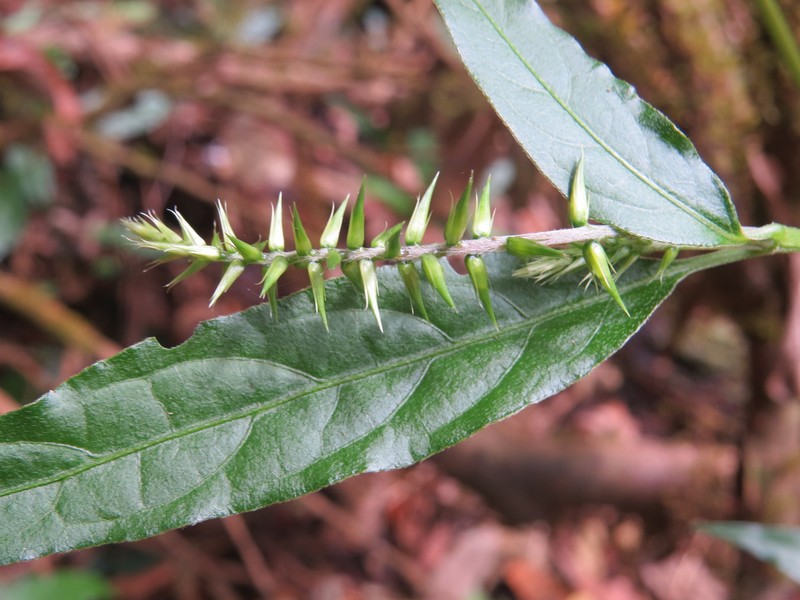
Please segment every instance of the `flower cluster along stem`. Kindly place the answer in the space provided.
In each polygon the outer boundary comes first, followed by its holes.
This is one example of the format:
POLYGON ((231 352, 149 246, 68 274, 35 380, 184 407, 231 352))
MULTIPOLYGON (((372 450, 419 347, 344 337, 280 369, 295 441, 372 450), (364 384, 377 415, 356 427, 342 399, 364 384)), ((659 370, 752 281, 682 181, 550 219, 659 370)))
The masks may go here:
POLYGON ((407 225, 401 223, 387 229, 365 246, 364 225, 364 183, 350 212, 345 248, 338 245, 349 197, 333 210, 316 248, 306 232, 296 206, 291 209, 291 229, 295 250, 285 250, 282 197, 273 208, 269 234, 267 241, 248 243, 238 238, 231 226, 226 207, 218 202, 219 229, 210 243, 206 242, 177 211, 172 211, 181 230, 177 233, 152 213, 122 220, 137 245, 162 252, 159 262, 183 259, 189 261, 189 266, 168 285, 172 286, 215 262, 226 265, 222 277, 211 298, 211 306, 225 293, 249 265, 256 265, 263 269, 261 297, 268 297, 273 315, 277 316, 277 282, 290 266, 305 270, 308 274, 315 307, 327 330, 328 320, 325 304, 324 271, 339 267, 356 288, 364 294, 365 306, 374 313, 378 327, 382 329, 378 303, 380 288, 375 267, 376 263, 396 265, 408 293, 411 310, 426 318, 428 314, 421 291, 421 281, 426 280, 449 307, 456 308, 447 286, 439 258, 462 258, 479 302, 494 325, 499 327, 492 304, 491 284, 482 255, 503 252, 528 260, 514 275, 544 283, 580 269, 609 293, 624 312, 628 313, 613 281, 644 252, 664 251, 661 273, 677 255, 676 249, 632 236, 607 225, 587 224, 589 199, 583 180, 583 157, 576 170, 570 197, 570 220, 572 228, 508 236, 492 235, 494 214, 490 206, 490 180, 475 197, 470 240, 466 235, 473 176, 456 204, 452 206, 445 230, 445 242, 422 244, 431 213, 430 205, 438 174, 420 198, 407 225))

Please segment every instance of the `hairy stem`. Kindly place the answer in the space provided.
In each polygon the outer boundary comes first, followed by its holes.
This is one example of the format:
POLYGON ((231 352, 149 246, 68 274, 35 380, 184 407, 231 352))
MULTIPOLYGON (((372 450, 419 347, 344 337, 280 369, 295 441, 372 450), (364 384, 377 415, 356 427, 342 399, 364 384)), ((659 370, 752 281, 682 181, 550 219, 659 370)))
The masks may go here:
MULTIPOLYGON (((349 262, 363 259, 384 261, 388 264, 418 260, 424 255, 434 255, 440 257, 459 257, 505 251, 507 239, 511 237, 525 238, 546 246, 558 246, 617 237, 619 233, 613 228, 605 225, 588 225, 580 228, 554 230, 550 231, 509 236, 494 236, 462 241, 455 245, 449 245, 442 243, 406 246, 402 247, 399 255, 390 259, 384 258, 385 248, 334 249, 341 255, 342 261, 349 262)), ((292 263, 298 265, 327 259, 328 255, 333 249, 321 248, 313 249, 307 256, 300 256, 294 251, 263 253, 263 260, 257 263, 267 265, 278 256, 283 256, 292 263)), ((223 253, 220 260, 226 262, 243 259, 238 253, 223 253)))

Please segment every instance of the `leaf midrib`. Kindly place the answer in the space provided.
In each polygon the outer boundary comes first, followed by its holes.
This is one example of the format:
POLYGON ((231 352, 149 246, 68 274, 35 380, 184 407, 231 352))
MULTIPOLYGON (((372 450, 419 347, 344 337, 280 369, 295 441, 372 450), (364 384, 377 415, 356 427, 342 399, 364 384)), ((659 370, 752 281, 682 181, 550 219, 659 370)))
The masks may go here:
MULTIPOLYGON (((333 380, 323 380, 314 387, 288 396, 272 403, 268 406, 258 406, 231 413, 222 418, 213 419, 200 422, 191 427, 179 430, 118 451, 104 456, 93 462, 69 469, 57 475, 37 481, 31 484, 19 485, 0 492, 1 498, 67 480, 84 472, 170 441, 184 437, 241 419, 253 417, 309 395, 406 366, 446 356, 471 345, 508 336, 522 329, 536 326, 575 310, 581 310, 601 302, 610 302, 609 298, 600 293, 596 293, 566 306, 557 308, 547 314, 536 317, 524 317, 518 322, 503 328, 501 332, 490 329, 484 333, 454 341, 447 345, 413 354, 405 358, 363 371, 359 371, 333 380)), ((619 287, 620 293, 650 284, 650 276, 619 287)), ((109 385, 117 385, 132 379, 123 379, 109 385)), ((158 371, 174 367, 176 362, 164 367, 158 371)), ((314 382, 315 377, 305 374, 314 382)), ((242 358, 241 360, 262 360, 242 358)))
POLYGON ((676 207, 682 210, 729 242, 735 243, 741 241, 741 236, 736 236, 718 225, 714 220, 685 203, 676 192, 672 191, 652 180, 636 168, 609 145, 575 112, 568 105, 544 80, 519 51, 514 44, 505 34, 502 29, 487 11, 480 0, 472 0, 473 3, 524 66, 551 97, 582 129, 625 168, 637 177, 641 181, 676 207))

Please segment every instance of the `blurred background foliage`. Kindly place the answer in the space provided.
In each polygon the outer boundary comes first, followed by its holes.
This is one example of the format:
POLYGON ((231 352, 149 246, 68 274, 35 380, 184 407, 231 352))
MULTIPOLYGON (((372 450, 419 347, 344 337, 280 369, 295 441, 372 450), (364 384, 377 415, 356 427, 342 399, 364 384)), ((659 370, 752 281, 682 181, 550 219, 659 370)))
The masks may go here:
MULTIPOLYGON (((373 235, 407 215, 434 172, 442 171, 427 237, 439 241, 451 200, 474 169, 479 180, 492 173, 499 233, 521 233, 565 226, 564 201, 534 169, 461 66, 430 0, 309 0, 276 2, 195 0, 113 1, 1 0, 0 16, 0 411, 31 401, 86 366, 150 335, 169 347, 186 339, 198 322, 257 303, 258 271, 244 275, 212 311, 207 302, 220 276, 212 267, 166 293, 163 287, 182 267, 175 263, 142 272, 149 258, 122 242, 118 218, 176 207, 208 237, 213 231, 213 201, 226 201, 234 227, 247 241, 267 236, 269 205, 279 193, 298 206, 309 233, 322 230, 332 203, 355 191, 368 175, 367 229, 373 235)), ((294 502, 130 544, 91 550, 0 568, 0 598, 48 598, 54 580, 84 598, 457 598, 560 599, 799 598, 798 589, 773 570, 692 529, 693 519, 744 519, 800 525, 800 259, 776 257, 718 269, 687 281, 625 349, 578 385, 424 464, 399 472, 363 476, 294 502)), ((758 225, 774 220, 800 226, 800 94, 771 43, 754 4, 745 0, 551 0, 542 4, 550 16, 682 128, 730 188, 744 224, 758 225)), ((782 0, 791 30, 800 32, 800 4, 782 0)), ((281 295, 306 287, 301 274, 281 280, 281 295)))

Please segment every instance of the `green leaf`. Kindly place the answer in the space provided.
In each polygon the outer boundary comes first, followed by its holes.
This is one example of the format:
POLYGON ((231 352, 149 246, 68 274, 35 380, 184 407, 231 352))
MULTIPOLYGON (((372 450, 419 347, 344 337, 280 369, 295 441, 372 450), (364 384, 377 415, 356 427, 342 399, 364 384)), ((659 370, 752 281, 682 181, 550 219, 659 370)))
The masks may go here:
POLYGON ((691 142, 661 113, 638 97, 632 86, 614 77, 607 67, 588 56, 571 36, 554 26, 532 0, 436 0, 466 66, 495 109, 540 170, 567 197, 572 176, 584 152, 586 187, 591 196, 591 218, 637 235, 673 245, 719 246, 741 243, 745 239, 726 187, 700 158, 691 142))
POLYGON ((800 584, 800 528, 769 526, 756 523, 740 522, 716 522, 699 525, 698 529, 710 535, 727 541, 745 550, 754 556, 773 565, 779 570, 794 581, 800 584))
POLYGON ((486 256, 498 331, 485 316, 468 277, 456 274, 445 262, 447 284, 460 310, 454 313, 428 285, 422 291, 430 322, 409 313, 405 287, 393 266, 379 269, 384 334, 363 307, 363 297, 343 277, 325 282, 329 334, 316 314, 310 289, 279 301, 282 321, 270 320, 267 305, 203 323, 186 343, 168 350, 149 339, 85 370, 34 403, 0 417, 0 564, 97 544, 142 538, 176 527, 284 501, 360 473, 404 467, 452 445, 480 429, 570 385, 618 349, 636 331, 682 276, 698 268, 746 257, 748 252, 728 250, 726 256, 704 255, 673 263, 659 280, 658 261, 639 261, 617 283, 632 316, 626 317, 607 294, 579 288, 577 275, 547 287, 510 276, 518 262, 509 256, 486 256))

